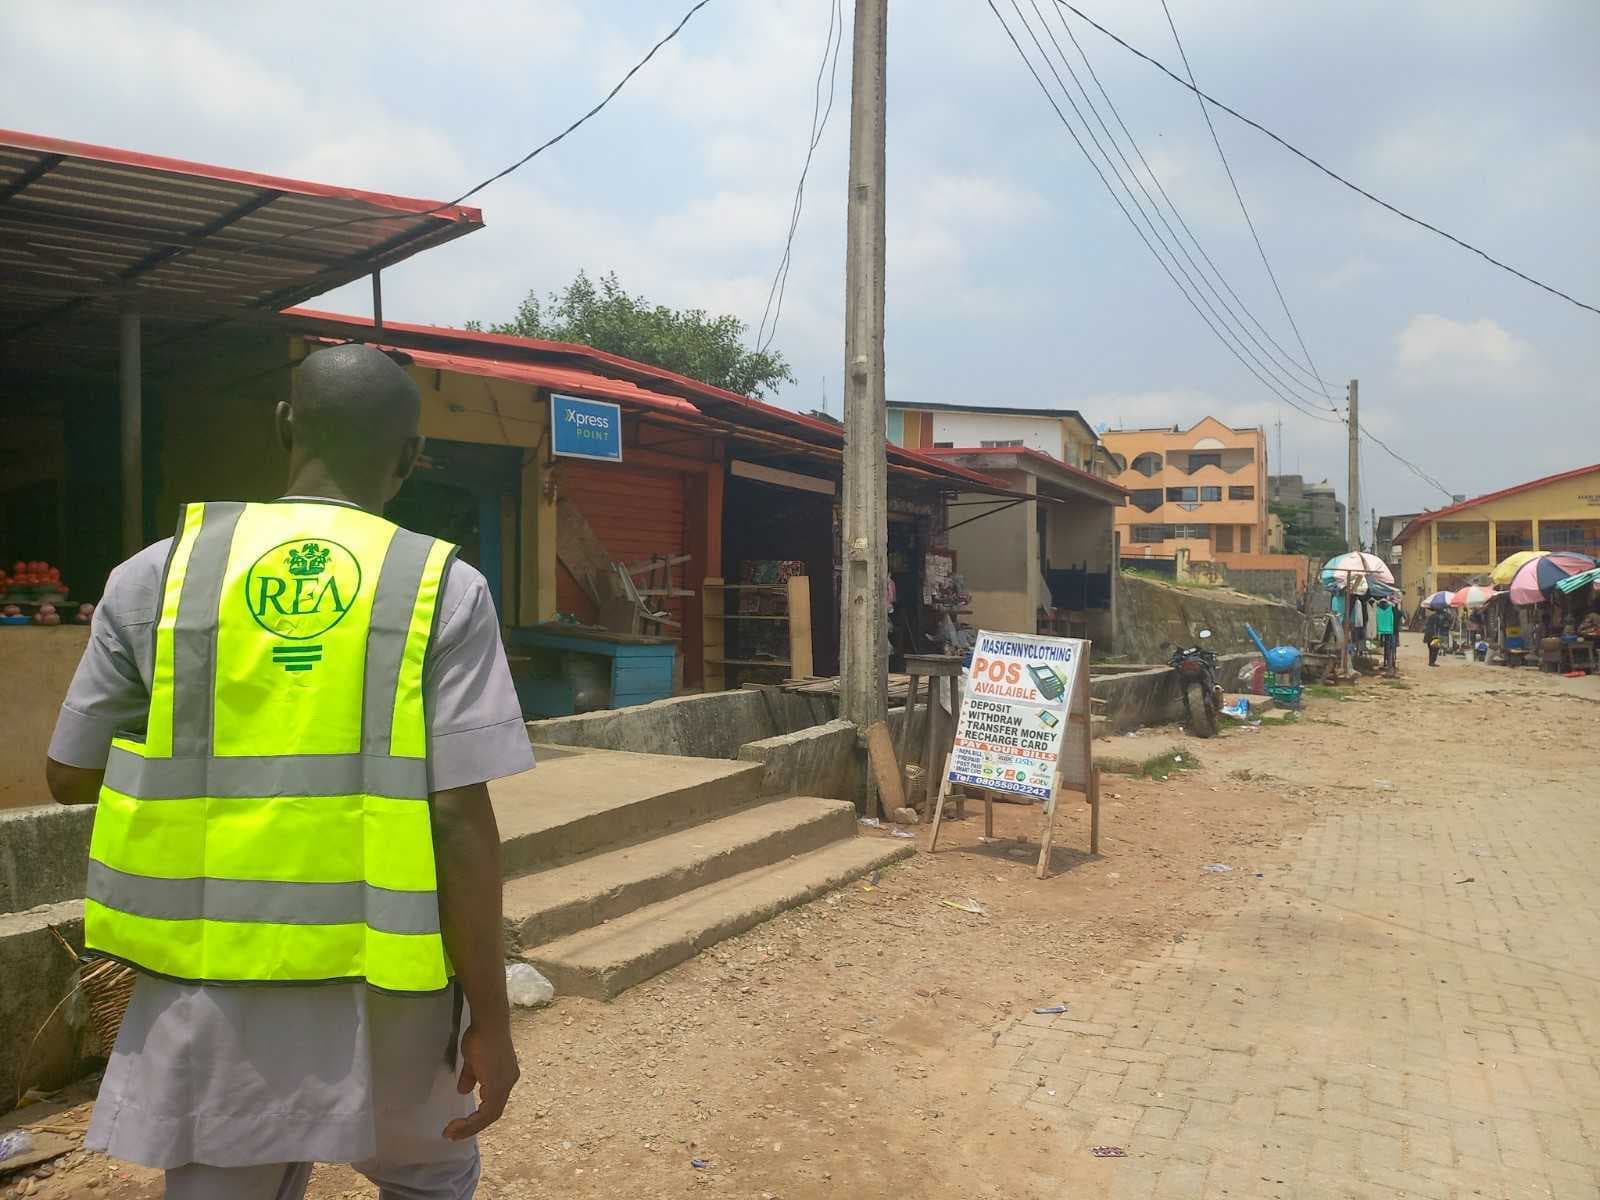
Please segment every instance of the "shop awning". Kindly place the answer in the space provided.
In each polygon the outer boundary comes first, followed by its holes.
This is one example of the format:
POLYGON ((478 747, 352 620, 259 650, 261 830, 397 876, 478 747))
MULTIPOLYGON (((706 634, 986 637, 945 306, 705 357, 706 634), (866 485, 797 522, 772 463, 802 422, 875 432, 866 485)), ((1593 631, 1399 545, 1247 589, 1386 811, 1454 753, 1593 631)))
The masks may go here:
POLYGON ((8 361, 37 360, 45 364, 115 362, 118 312, 135 304, 143 316, 147 346, 191 328, 280 309, 348 282, 483 226, 477 209, 271 176, 0 129, 0 344, 8 361))

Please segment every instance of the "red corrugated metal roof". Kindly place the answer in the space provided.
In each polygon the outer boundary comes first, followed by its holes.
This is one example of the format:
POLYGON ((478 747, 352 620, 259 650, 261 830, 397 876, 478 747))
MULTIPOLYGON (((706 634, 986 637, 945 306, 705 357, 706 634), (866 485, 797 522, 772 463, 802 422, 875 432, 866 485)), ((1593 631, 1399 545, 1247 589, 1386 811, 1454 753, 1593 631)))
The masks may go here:
MULTIPOLYGON (((465 360, 517 361, 540 356, 559 358, 594 367, 593 373, 638 384, 651 394, 671 394, 688 401, 696 412, 736 425, 797 437, 836 449, 843 448, 843 428, 678 374, 582 345, 451 328, 390 321, 386 317, 381 335, 385 343, 407 351, 443 344, 465 360), (495 347, 493 356, 477 349, 495 347)), ((974 490, 1012 494, 1002 483, 985 475, 921 452, 889 445, 889 463, 949 480, 952 488, 968 485, 974 490)), ((374 327, 371 318, 292 307, 279 315, 292 325, 314 334, 326 334, 331 329, 346 329, 353 335, 370 333, 374 327)))
POLYGON ((1470 499, 1441 509, 1420 514, 1409 521, 1395 540, 1396 544, 1403 544, 1417 531, 1434 521, 1477 506, 1541 487, 1593 473, 1600 473, 1600 463, 1544 477, 1470 499))
POLYGON ((67 357, 80 364, 95 351, 115 359, 117 313, 131 302, 146 320, 146 346, 158 346, 184 328, 282 308, 481 227, 479 210, 286 178, 0 129, 0 337, 14 360, 22 348, 49 366, 67 357))

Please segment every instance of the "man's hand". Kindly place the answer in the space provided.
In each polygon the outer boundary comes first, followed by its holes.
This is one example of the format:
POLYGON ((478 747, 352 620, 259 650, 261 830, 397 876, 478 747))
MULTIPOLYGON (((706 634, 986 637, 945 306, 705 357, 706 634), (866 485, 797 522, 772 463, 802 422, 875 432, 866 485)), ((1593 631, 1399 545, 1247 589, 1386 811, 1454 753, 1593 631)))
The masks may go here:
POLYGON ((93 804, 97 802, 104 775, 104 769, 91 769, 67 765, 47 757, 45 767, 45 779, 52 796, 58 803, 65 805, 80 805, 93 804))
POLYGON ((443 1130, 443 1137, 453 1141, 461 1141, 475 1136, 501 1117, 512 1089, 521 1075, 508 1025, 487 1030, 474 1021, 464 1033, 460 1046, 462 1067, 457 1086, 459 1093, 469 1096, 476 1086, 479 1096, 477 1109, 469 1116, 451 1121, 443 1130))

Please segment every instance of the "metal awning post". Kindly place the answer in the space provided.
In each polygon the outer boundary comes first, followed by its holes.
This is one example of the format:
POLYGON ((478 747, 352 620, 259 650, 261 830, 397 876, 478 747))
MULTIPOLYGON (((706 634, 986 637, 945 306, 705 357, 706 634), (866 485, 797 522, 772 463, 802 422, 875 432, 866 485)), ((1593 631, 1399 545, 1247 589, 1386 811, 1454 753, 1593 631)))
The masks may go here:
POLYGON ((141 319, 138 307, 131 303, 122 309, 120 320, 119 383, 120 395, 120 451, 123 553, 130 556, 143 547, 142 394, 141 319))
POLYGON ((381 336, 383 332, 383 305, 381 275, 381 271, 374 270, 371 275, 373 318, 375 335, 381 336))

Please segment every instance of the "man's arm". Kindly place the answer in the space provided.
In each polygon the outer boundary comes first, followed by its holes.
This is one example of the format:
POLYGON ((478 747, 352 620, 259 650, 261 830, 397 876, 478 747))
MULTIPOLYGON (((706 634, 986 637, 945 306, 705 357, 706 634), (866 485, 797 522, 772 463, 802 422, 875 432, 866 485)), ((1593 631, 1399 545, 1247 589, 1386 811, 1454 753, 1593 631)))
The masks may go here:
POLYGON ((472 1115, 449 1122, 442 1135, 454 1141, 469 1138, 499 1119, 520 1073, 512 1040, 505 980, 501 850, 497 827, 486 784, 478 783, 433 794, 431 806, 441 925, 444 944, 470 1008, 470 1023, 461 1041, 462 1068, 457 1089, 464 1095, 478 1088, 478 1107, 472 1115))
POLYGON ((68 765, 47 757, 45 769, 45 775, 47 786, 53 798, 59 803, 65 805, 81 805, 92 804, 97 801, 104 774, 104 769, 93 769, 68 765))

